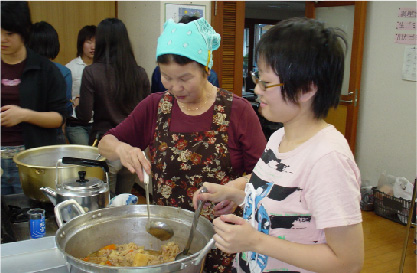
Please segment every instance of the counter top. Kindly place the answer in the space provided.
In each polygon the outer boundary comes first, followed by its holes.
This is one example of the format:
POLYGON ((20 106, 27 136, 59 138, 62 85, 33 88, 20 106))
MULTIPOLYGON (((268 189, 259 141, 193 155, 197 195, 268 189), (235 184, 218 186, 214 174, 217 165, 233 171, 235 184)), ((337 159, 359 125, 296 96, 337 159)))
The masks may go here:
POLYGON ((66 262, 63 255, 57 248, 55 242, 55 236, 48 236, 38 239, 32 239, 9 243, 1 244, 1 272, 6 273, 30 273, 34 272, 51 273, 68 273, 70 272, 66 265, 66 262))

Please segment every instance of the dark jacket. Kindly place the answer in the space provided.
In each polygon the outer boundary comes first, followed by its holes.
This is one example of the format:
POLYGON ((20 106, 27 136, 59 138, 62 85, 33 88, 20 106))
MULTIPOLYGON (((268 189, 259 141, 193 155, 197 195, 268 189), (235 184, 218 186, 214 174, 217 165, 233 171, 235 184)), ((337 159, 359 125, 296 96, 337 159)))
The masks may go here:
MULTIPOLYGON (((26 64, 22 76, 19 88, 20 100, 20 107, 27 108, 39 112, 59 112, 65 121, 66 115, 66 87, 64 78, 57 67, 48 59, 39 55, 27 47, 27 55, 26 64)), ((21 125, 23 130, 24 144, 26 149, 50 145, 57 144, 57 132, 56 128, 43 128, 29 123, 23 122, 21 125)))
MULTIPOLYGON (((78 120, 82 122, 88 122, 92 117, 92 112, 94 112, 92 128, 89 139, 91 145, 98 136, 102 135, 110 129, 115 127, 127 117, 134 108, 128 109, 126 106, 119 103, 114 99, 115 95, 116 85, 115 73, 111 65, 107 74, 106 71, 106 64, 101 62, 95 62, 84 69, 81 83, 79 104, 75 109, 78 120)), ((150 83, 146 72, 143 67, 138 66, 138 93, 142 93, 144 98, 150 93, 150 83)))

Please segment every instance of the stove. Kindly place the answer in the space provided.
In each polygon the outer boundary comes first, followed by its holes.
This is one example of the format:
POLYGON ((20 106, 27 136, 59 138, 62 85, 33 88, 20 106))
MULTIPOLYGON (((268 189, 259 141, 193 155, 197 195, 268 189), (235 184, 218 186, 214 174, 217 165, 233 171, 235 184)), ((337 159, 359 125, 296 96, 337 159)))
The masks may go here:
POLYGON ((45 216, 46 232, 45 236, 54 236, 56 231, 58 228, 54 213, 54 207, 52 203, 46 203, 34 200, 32 200, 22 193, 18 194, 4 195, 1 196, 1 243, 15 242, 30 239, 29 222, 27 211, 34 208, 41 208, 45 210, 45 216))

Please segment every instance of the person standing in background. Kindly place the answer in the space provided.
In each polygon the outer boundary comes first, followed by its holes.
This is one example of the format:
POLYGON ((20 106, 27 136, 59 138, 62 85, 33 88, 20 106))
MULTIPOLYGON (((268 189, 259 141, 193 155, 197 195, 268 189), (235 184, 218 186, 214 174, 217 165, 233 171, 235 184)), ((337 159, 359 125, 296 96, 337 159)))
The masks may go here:
MULTIPOLYGON (((110 129, 115 127, 127 117, 132 112, 136 105, 150 94, 150 85, 147 73, 136 61, 126 27, 122 21, 116 18, 107 18, 98 24, 96 35, 96 49, 92 65, 85 67, 81 84, 79 105, 75 109, 78 119, 82 122, 88 122, 92 117, 92 113, 94 112, 92 128, 89 143, 93 143, 97 135, 103 134, 110 129)), ((113 168, 113 164, 109 163, 111 170, 110 192, 116 195, 116 179, 115 175, 122 166, 113 168)), ((124 192, 131 192, 131 188, 133 184, 126 185, 124 192)), ((134 182, 135 176, 131 174, 132 178, 132 182, 134 182)))
MULTIPOLYGON (((72 102, 74 108, 79 104, 80 88, 84 68, 92 64, 95 50, 95 44, 96 26, 92 25, 88 25, 79 30, 77 41, 77 57, 65 65, 71 70, 73 83, 72 88, 72 102)), ((71 144, 76 144, 89 145, 89 136, 91 131, 92 121, 81 122, 77 117, 75 111, 74 111, 72 116, 67 119, 66 126, 66 136, 71 144)))
POLYGON ((29 7, 27 1, 1 1, 1 8, 1 165, 3 173, 1 177, 1 194, 4 195, 22 192, 17 165, 13 161, 13 156, 23 150, 43 146, 57 144, 57 128, 61 127, 65 121, 66 114, 65 81, 58 68, 48 59, 39 55, 26 46, 32 25, 29 7))
MULTIPOLYGON (((60 50, 60 44, 58 34, 53 26, 48 23, 44 21, 41 21, 32 25, 30 36, 28 43, 28 47, 40 55, 45 57, 52 61, 56 58, 60 50)), ((71 116, 73 112, 73 109, 71 101, 72 83, 72 77, 71 72, 68 68, 63 65, 59 63, 53 62, 57 67, 59 69, 65 80, 66 84, 67 116, 71 116)), ((65 123, 61 128, 57 129, 58 131, 58 143, 62 144, 66 144, 66 139, 63 130, 65 130, 65 123)))

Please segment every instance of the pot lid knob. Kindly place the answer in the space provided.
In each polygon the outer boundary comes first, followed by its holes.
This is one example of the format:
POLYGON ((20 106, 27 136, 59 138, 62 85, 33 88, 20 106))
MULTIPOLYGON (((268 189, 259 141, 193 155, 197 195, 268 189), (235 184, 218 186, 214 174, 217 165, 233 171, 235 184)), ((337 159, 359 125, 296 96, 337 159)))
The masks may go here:
POLYGON ((86 175, 86 171, 80 171, 78 172, 79 176, 79 179, 75 180, 80 183, 85 183, 89 181, 88 179, 85 179, 86 175))

